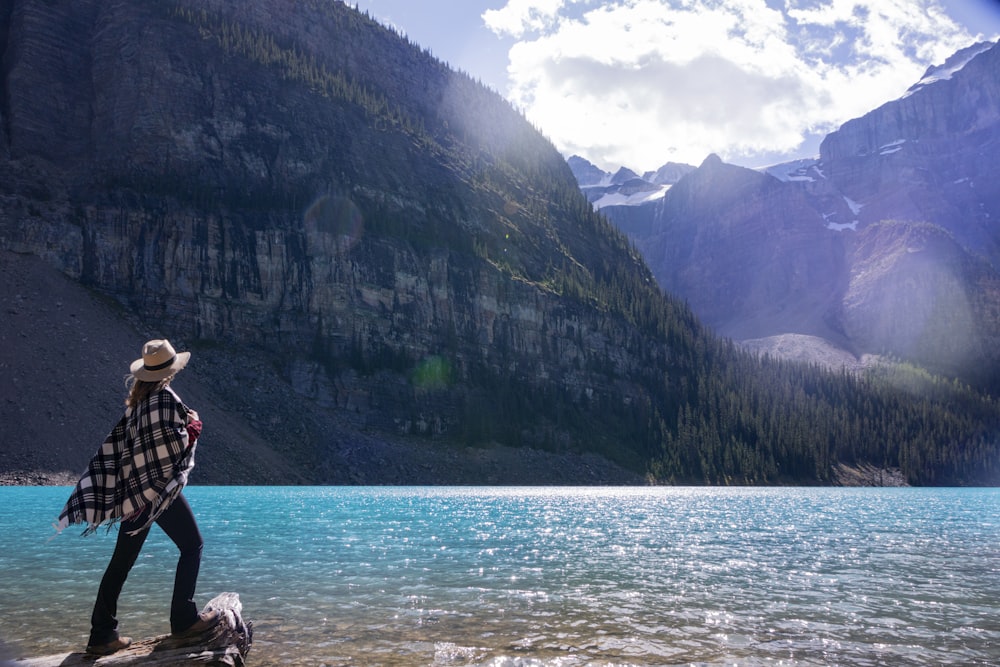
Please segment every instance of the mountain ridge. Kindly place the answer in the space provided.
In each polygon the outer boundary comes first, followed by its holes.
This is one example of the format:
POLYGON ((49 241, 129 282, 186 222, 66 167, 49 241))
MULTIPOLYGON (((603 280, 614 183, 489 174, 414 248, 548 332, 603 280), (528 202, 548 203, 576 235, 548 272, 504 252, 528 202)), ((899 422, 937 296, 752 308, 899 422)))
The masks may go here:
MULTIPOLYGON (((675 183, 657 202, 614 202, 600 211, 635 241, 664 289, 687 299, 699 316, 717 332, 741 341, 794 334, 818 335, 852 355, 888 354, 991 389, 1000 389, 1000 357, 995 352, 1000 321, 995 318, 1000 244, 994 221, 1000 214, 1000 190, 995 185, 1000 172, 993 149, 1000 139, 1000 46, 981 42, 958 52, 941 65, 933 66, 903 96, 841 126, 822 141, 819 156, 762 168, 758 181, 719 182, 692 199, 683 185, 686 178, 705 179, 704 165, 675 183), (940 229, 926 255, 937 259, 923 268, 945 281, 938 285, 919 280, 920 292, 905 298, 898 288, 890 291, 912 307, 897 312, 894 327, 887 328, 876 309, 859 305, 881 302, 885 310, 893 299, 861 291, 890 283, 860 280, 861 266, 880 260, 862 260, 871 228, 889 221, 910 231, 893 235, 899 247, 881 246, 886 259, 906 252, 905 239, 914 237, 926 223, 940 229), (679 255, 674 238, 696 228, 701 250, 679 255), (711 236, 719 227, 744 230, 741 242, 725 247, 725 239, 711 236), (722 291, 709 277, 732 275, 730 286, 722 291), (791 228, 812 240, 802 244, 789 235, 791 228), (965 304, 960 314, 946 304, 950 300, 965 304), (752 207, 770 196, 771 203, 752 207)), ((889 258, 887 266, 898 268, 897 285, 905 282, 906 266, 889 258)))
MULTIPOLYGON (((911 484, 983 482, 995 474, 994 405, 957 387, 929 387, 923 392, 754 357, 711 335, 685 302, 661 292, 638 250, 589 205, 561 154, 500 96, 436 61, 426 51, 342 3, 193 2, 47 5, 17 0, 9 16, 2 62, 5 152, 0 163, 0 249, 10 257, 36 257, 122 309, 122 327, 149 337, 167 337, 196 354, 190 377, 200 413, 216 416, 227 437, 203 451, 204 470, 220 479, 268 481, 266 474, 306 483, 488 483, 511 480, 563 483, 833 483, 839 464, 898 467, 911 484), (251 455, 230 466, 245 432, 251 455), (897 438, 896 421, 920 428, 897 438)), ((46 395, 35 386, 4 397, 11 414, 46 395)), ((143 336, 125 349, 88 337, 110 359, 133 355, 143 336)), ((30 354, 4 360, 20 378, 31 375, 30 354)), ((0 444, 20 456, 27 445, 8 434, 0 444)), ((56 359, 59 348, 44 340, 37 352, 56 359)), ((95 402, 94 416, 113 411, 95 402)))

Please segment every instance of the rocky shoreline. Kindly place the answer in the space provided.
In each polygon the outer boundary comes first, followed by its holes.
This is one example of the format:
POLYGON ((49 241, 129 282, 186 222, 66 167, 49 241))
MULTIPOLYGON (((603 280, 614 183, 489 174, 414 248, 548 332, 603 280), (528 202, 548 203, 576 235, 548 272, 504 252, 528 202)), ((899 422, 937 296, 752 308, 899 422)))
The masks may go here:
POLYGON ((853 487, 904 487, 909 486, 900 468, 880 468, 867 464, 848 466, 844 464, 836 464, 834 468, 834 475, 837 485, 853 487))
MULTIPOLYGON (((483 476, 482 483, 490 485, 558 484, 641 485, 643 480, 623 472, 619 475, 608 475, 607 462, 580 457, 566 457, 533 450, 529 452, 506 451, 506 447, 493 450, 466 451, 461 458, 470 460, 483 476), (526 460, 530 461, 528 468, 543 470, 553 466, 563 471, 563 479, 559 482, 546 481, 527 472, 522 464, 526 460)), ((870 465, 848 466, 839 463, 834 469, 834 485, 844 487, 905 487, 909 486, 899 468, 879 468, 870 465)), ((0 471, 0 486, 73 486, 79 477, 77 473, 29 470, 0 471)), ((382 468, 378 472, 353 465, 348 479, 338 482, 353 485, 411 484, 414 480, 397 465, 395 471, 382 468)), ((451 457, 453 470, 448 475, 437 469, 438 485, 458 484, 472 472, 467 465, 457 463, 459 457, 451 457)), ((429 462, 419 474, 432 474, 429 462)))
POLYGON ((64 472, 22 471, 2 471, 0 475, 0 486, 73 486, 79 478, 79 474, 64 472))

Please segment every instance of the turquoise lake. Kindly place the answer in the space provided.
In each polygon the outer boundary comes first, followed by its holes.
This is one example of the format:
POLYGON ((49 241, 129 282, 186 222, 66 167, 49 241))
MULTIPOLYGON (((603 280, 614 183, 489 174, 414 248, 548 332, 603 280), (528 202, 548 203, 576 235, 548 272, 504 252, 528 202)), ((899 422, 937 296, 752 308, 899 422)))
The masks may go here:
MULTIPOLYGON (((249 665, 480 665, 512 667, 602 665, 1000 665, 1000 489, 675 488, 193 487, 186 490, 205 539, 198 605, 227 590, 238 593, 255 632, 249 665)), ((0 487, 0 659, 81 650, 87 638, 94 594, 114 544, 114 533, 82 537, 77 526, 54 538, 51 524, 69 493, 67 487, 0 487)), ((122 594, 119 617, 123 634, 139 638, 168 633, 167 616, 176 550, 155 527, 122 594)))

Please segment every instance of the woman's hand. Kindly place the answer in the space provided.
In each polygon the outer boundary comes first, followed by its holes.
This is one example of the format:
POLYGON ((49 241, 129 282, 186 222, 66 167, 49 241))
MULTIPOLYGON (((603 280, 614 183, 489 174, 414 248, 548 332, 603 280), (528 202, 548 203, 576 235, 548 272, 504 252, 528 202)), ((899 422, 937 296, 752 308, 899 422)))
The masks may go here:
POLYGON ((200 421, 199 414, 194 410, 188 409, 187 414, 188 422, 196 421, 200 421))

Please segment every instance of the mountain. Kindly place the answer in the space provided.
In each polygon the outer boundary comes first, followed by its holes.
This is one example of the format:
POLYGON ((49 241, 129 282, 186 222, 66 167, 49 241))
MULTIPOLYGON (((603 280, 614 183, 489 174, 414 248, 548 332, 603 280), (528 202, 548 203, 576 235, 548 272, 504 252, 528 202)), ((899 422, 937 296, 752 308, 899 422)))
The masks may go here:
MULTIPOLYGON (((501 97, 340 1, 279 5, 261 0, 176 0, 162 3, 44 2, 16 0, 0 9, 0 266, 10 287, 0 328, 6 383, 0 387, 0 472, 27 477, 79 468, 117 416, 121 375, 146 338, 165 337, 194 354, 177 387, 207 421, 199 452, 202 482, 227 483, 833 483, 840 465, 899 468, 908 483, 989 483, 1000 470, 992 437, 1000 423, 994 403, 959 386, 937 386, 919 377, 856 378, 751 355, 712 335, 681 300, 663 294, 639 253, 580 193, 571 168, 555 148, 501 97)), ((672 188, 697 196, 700 179, 743 180, 716 160, 684 176, 672 188)), ((622 187, 637 178, 622 172, 622 187)))
POLYGON ((904 96, 840 127, 822 142, 819 157, 753 170, 723 164, 714 155, 652 202, 621 202, 601 207, 601 212, 634 240, 663 289, 685 299, 700 318, 720 334, 742 341, 796 335, 817 337, 857 358, 867 354, 889 355, 993 389, 1000 389, 1000 233, 996 224, 1000 210, 1000 46, 984 42, 962 50, 940 66, 931 68, 904 96))
POLYGON ((667 163, 655 172, 647 172, 641 177, 629 169, 623 167, 613 174, 605 172, 582 157, 574 155, 566 160, 582 191, 597 210, 610 206, 634 206, 655 201, 661 198, 665 192, 685 174, 695 170, 693 166, 675 163, 667 163))
MULTIPOLYGON (((589 429, 590 409, 613 396, 649 402, 647 387, 621 388, 605 367, 636 378, 664 349, 635 350, 636 329, 622 314, 590 303, 601 283, 615 277, 652 297, 648 271, 622 237, 587 210, 559 153, 501 98, 343 3, 303 3, 279 9, 266 2, 175 2, 108 5, 97 1, 56 6, 16 1, 0 14, 4 93, 0 145, 0 249, 37 257, 132 315, 122 326, 137 331, 125 352, 93 338, 119 374, 146 336, 169 336, 201 360, 184 379, 216 390, 203 397, 208 409, 245 418, 240 430, 225 421, 213 451, 208 423, 202 472, 224 467, 214 456, 230 456, 231 481, 397 482, 544 481, 600 482, 642 479, 642 457, 613 441, 607 428, 589 429), (546 392, 549 405, 566 406, 558 419, 511 417, 530 388, 546 392), (498 443, 552 456, 546 464, 503 463, 498 443), (490 448, 482 468, 454 460, 455 443, 490 448), (256 466, 239 457, 240 431, 251 433, 256 466), (601 449, 603 465, 595 471, 586 449, 601 449), (596 432, 584 447, 562 445, 596 432), (275 456, 288 466, 267 465, 275 456)), ((7 394, 9 426, 40 429, 20 406, 34 395, 7 394)), ((11 363, 60 351, 46 338, 22 343, 11 363)), ((28 467, 57 466, 61 459, 44 450, 27 457, 28 467)), ((675 325, 699 337, 694 319, 682 312, 675 325)), ((19 336, 32 325, 11 319, 3 324, 19 336)), ((96 446, 95 428, 80 446, 88 457, 96 446)), ((24 446, 12 437, 3 451, 24 446)))

